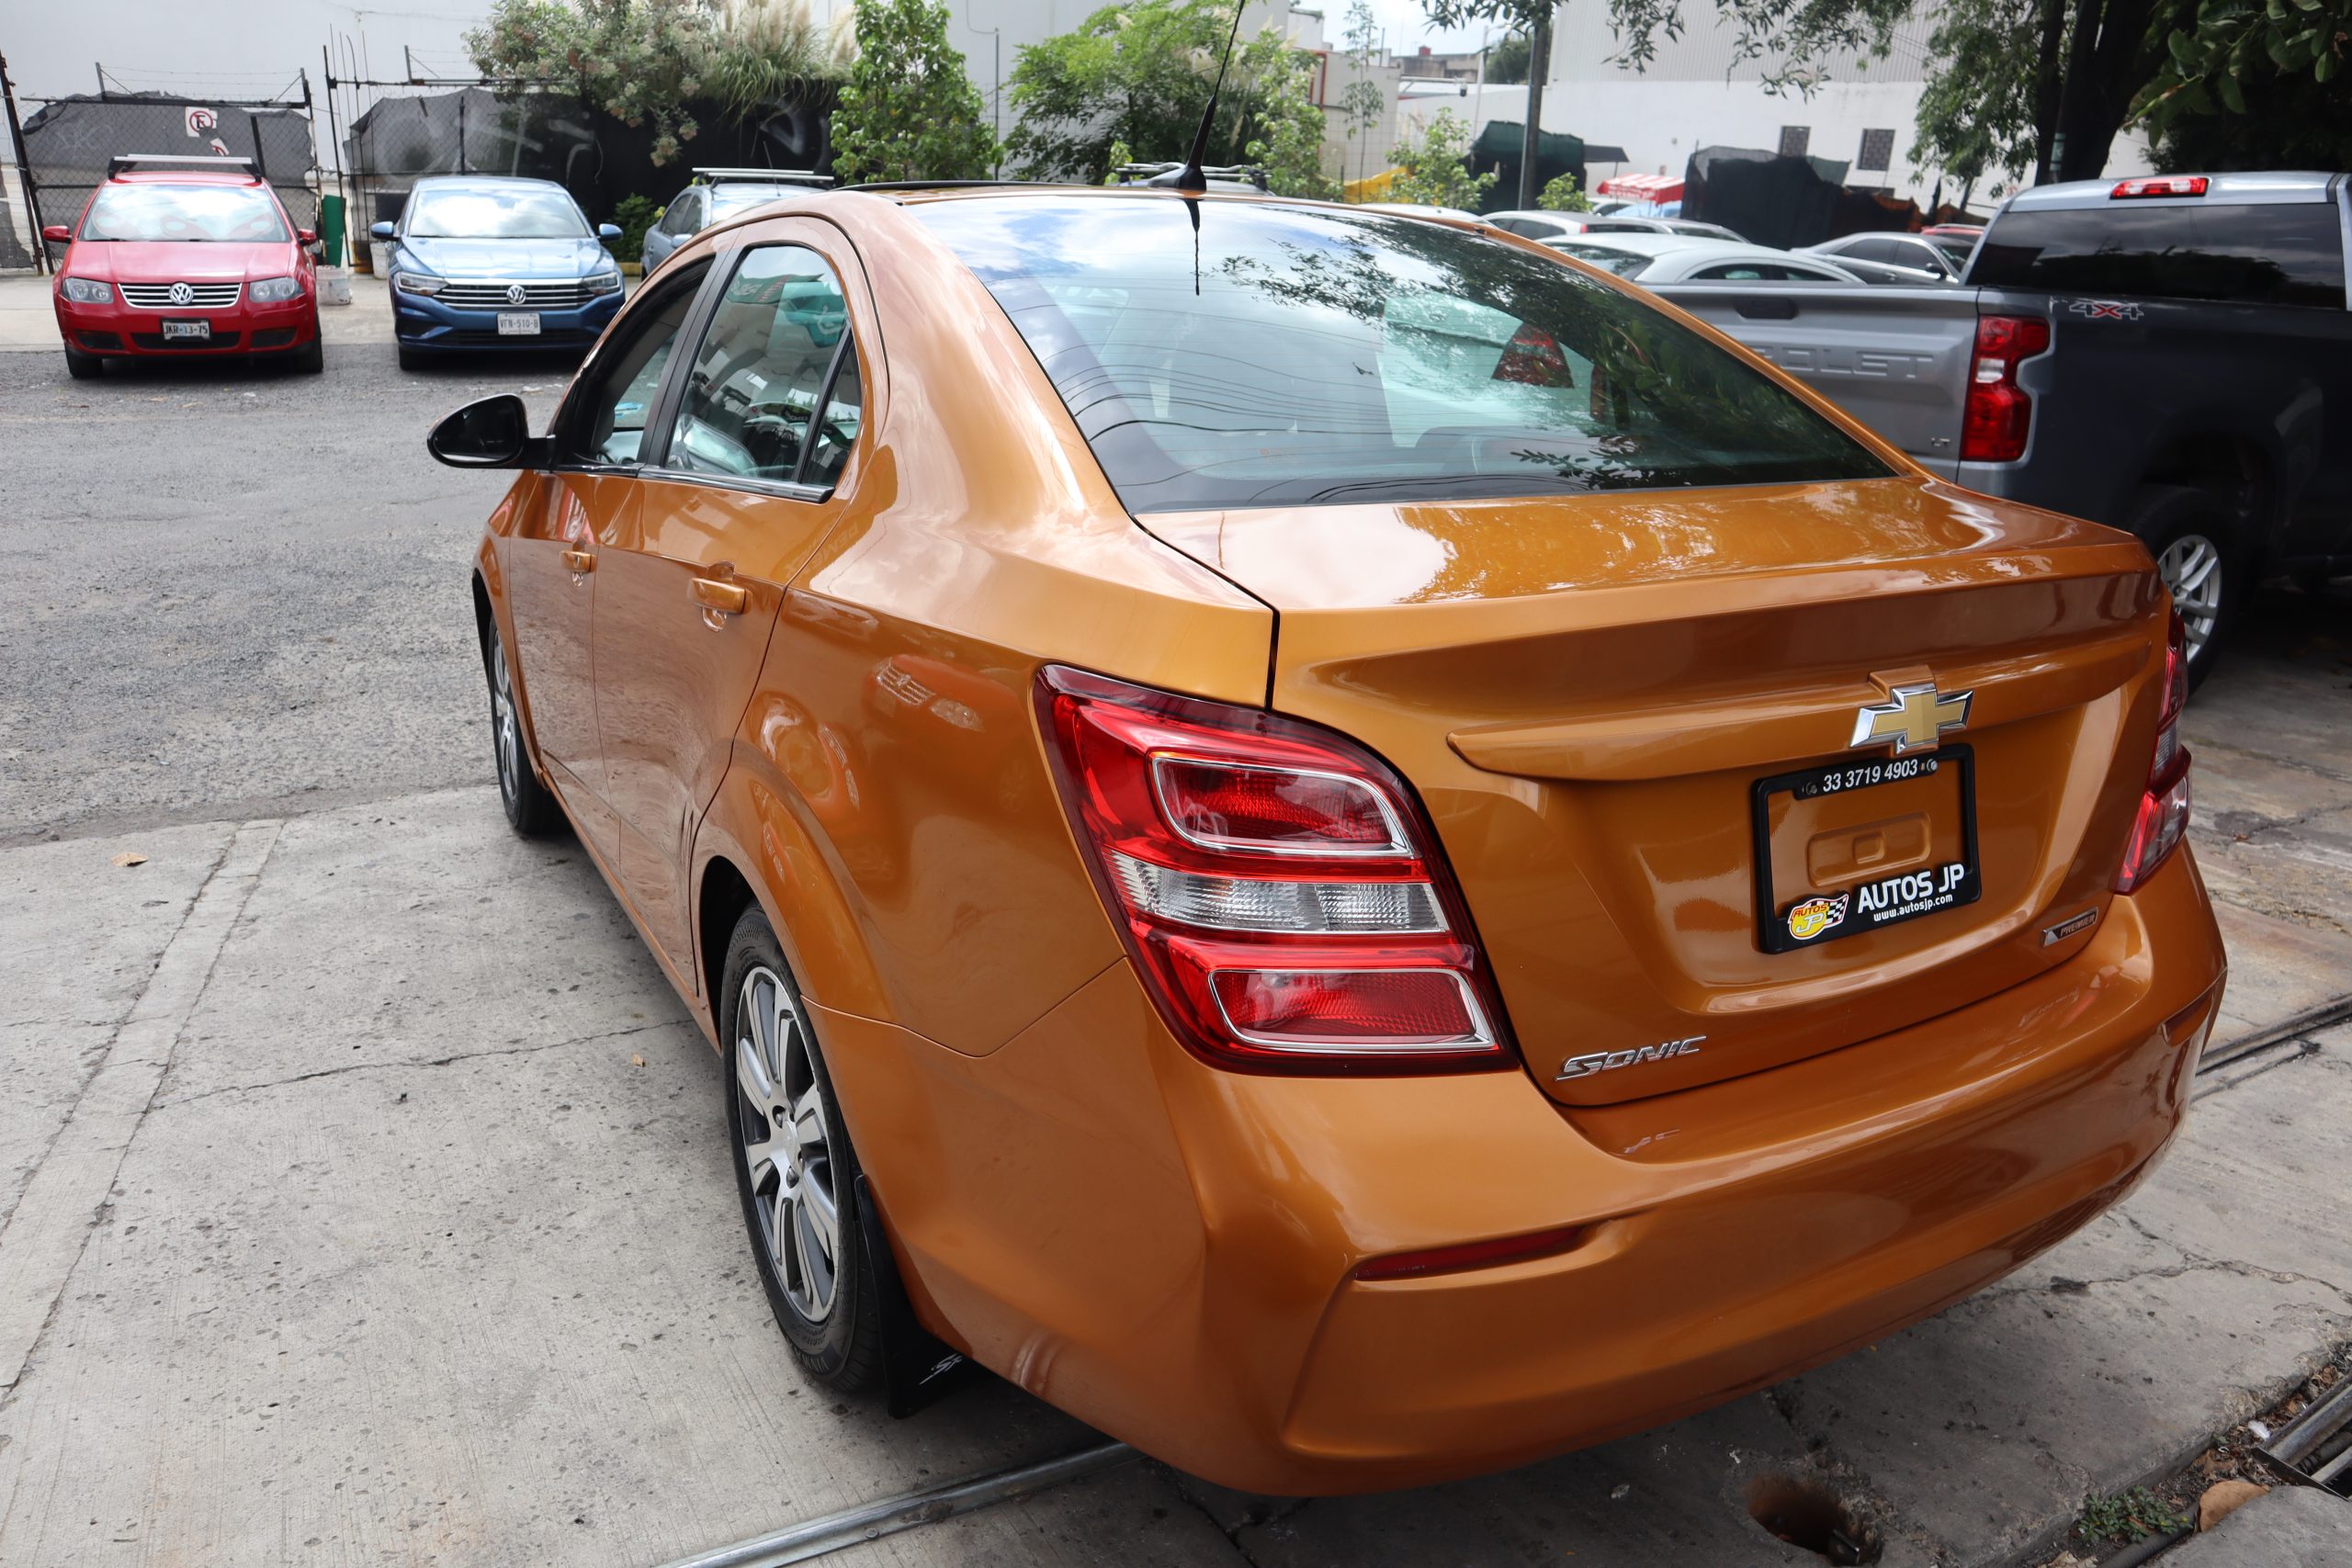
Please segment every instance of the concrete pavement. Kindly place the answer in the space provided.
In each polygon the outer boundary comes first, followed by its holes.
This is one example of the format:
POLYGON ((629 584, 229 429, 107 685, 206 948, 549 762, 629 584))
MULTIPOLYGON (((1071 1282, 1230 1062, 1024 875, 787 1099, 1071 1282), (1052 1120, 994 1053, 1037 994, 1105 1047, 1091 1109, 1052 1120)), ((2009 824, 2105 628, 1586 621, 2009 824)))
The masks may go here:
MULTIPOLYGON (((0 852, 0 935, 38 981, 6 1020, 6 1230, 0 1230, 0 1377, 23 1368, 0 1404, 0 1562, 653 1563, 864 1500, 1078 1447, 1088 1434, 1007 1385, 989 1382, 909 1422, 820 1399, 796 1376, 747 1267, 718 1118, 720 1071, 575 846, 514 840, 485 783, 299 815, 62 838, 0 852)), ((2000 1286, 1906 1333, 1769 1392, 1659 1431, 1498 1477, 1386 1497, 1290 1503, 1241 1497, 1147 1466, 856 1550, 848 1561, 1318 1564, 1810 1562, 1748 1517, 1759 1476, 1825 1485, 1878 1531, 1888 1564, 2025 1562, 2071 1523, 2084 1496, 2148 1480, 2301 1377, 2352 1323, 2352 1235, 2333 1221, 2352 1127, 2352 1023, 2209 1077, 2182 1145, 2130 1203, 2000 1286)), ((2215 887, 2261 886, 2277 910, 2233 905, 2234 1032, 2267 1026, 2352 974, 2352 894, 2340 877, 2289 897, 2291 877, 2327 864, 2348 807, 2318 806, 2352 780, 2343 665, 2312 651, 2225 669, 2191 710, 2201 796, 2197 848, 2215 887), (2268 732, 2335 703, 2333 730, 2268 732)))

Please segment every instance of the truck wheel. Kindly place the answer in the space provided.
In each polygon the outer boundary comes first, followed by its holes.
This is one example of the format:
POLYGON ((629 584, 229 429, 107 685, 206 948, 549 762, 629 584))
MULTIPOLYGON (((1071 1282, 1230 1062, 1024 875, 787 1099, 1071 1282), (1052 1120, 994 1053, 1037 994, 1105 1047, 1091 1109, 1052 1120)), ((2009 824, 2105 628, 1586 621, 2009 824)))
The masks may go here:
POLYGON ((2190 690, 2203 683, 2235 631, 2251 582, 2240 529, 2228 501, 2213 492, 2191 487, 2144 486, 2134 503, 2128 526, 2149 548, 2188 633, 2190 690))

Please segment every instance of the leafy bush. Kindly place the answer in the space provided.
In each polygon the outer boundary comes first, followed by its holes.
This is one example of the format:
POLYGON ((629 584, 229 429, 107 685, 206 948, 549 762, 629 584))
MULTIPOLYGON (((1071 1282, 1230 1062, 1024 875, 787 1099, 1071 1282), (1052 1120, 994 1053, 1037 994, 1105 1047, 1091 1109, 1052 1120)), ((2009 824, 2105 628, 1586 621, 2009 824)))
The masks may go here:
POLYGON ((2093 1495, 2086 1498, 2078 1529, 2086 1538, 2095 1540, 2134 1541, 2152 1535, 2170 1534, 2188 1529, 2191 1521, 2183 1513, 2143 1485, 2114 1495, 2093 1495))
POLYGON ((684 107, 690 99, 709 98, 738 113, 813 81, 837 81, 847 73, 849 44, 845 31, 830 31, 811 20, 803 0, 495 0, 487 24, 465 35, 472 62, 486 77, 555 85, 628 126, 652 126, 651 157, 656 165, 671 162, 700 130, 684 107))
POLYGON ((843 180, 973 179, 989 175, 997 152, 994 131, 982 120, 982 100, 967 75, 964 56, 947 39, 948 10, 933 0, 856 0, 854 21, 860 53, 831 119, 834 172, 843 180))
POLYGON ((1419 141, 1400 140, 1392 155, 1401 173, 1390 186, 1389 198, 1395 202, 1445 207, 1476 212, 1499 176, 1493 171, 1472 176, 1466 164, 1468 128, 1450 109, 1442 111, 1425 128, 1419 141))
POLYGON ((1538 197, 1538 208, 1548 210, 1588 212, 1592 210, 1592 202, 1573 174, 1564 173, 1546 183, 1538 197))
POLYGON ((658 220, 663 209, 651 198, 639 195, 632 195, 619 201, 615 208, 611 220, 622 230, 621 237, 607 247, 618 258, 625 261, 641 257, 645 233, 658 220))

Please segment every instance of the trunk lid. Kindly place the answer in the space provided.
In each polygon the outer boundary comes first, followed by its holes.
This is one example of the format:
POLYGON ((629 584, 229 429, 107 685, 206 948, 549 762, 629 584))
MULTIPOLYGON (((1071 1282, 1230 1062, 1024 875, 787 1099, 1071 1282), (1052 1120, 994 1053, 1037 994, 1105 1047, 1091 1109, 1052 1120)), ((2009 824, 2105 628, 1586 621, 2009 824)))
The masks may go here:
POLYGON ((1274 709, 1334 726, 1385 754, 1421 795, 1464 893, 1531 1075, 1564 1104, 1611 1103, 1750 1072, 1903 1028, 2019 982, 2077 952, 2091 926, 2046 942, 2046 928, 2104 904, 2151 758, 2165 630, 2163 596, 2146 553, 2126 535, 1907 477, 1876 481, 1435 504, 1319 506, 1143 516, 1144 525, 1274 606, 1279 617, 1270 697, 1274 709), (1849 894, 1848 914, 1894 874, 1933 874, 1961 852, 1961 773, 1973 773, 1977 897, 1917 917, 1773 953, 1765 949, 1760 867, 1779 930, 1806 895, 1849 894), (1889 744, 1853 745, 1860 709, 1894 706, 1889 689, 1925 683, 1970 696, 1965 727, 1906 755, 1937 759, 1937 773, 1817 796, 1758 798, 1757 781, 1815 768, 1888 762, 1889 744))

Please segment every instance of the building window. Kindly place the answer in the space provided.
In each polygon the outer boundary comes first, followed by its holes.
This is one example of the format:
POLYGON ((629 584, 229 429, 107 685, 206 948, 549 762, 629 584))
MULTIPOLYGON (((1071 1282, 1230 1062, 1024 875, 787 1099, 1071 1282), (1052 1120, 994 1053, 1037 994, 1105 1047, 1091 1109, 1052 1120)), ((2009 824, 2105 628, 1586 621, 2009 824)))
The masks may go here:
POLYGON ((1895 131, 1892 129, 1866 129, 1861 134, 1860 148, 1855 167, 1860 171, 1884 171, 1889 170, 1895 131))
POLYGON ((1809 151, 1811 127, 1807 126, 1785 126, 1781 129, 1779 152, 1781 156, 1795 157, 1805 157, 1809 151))

